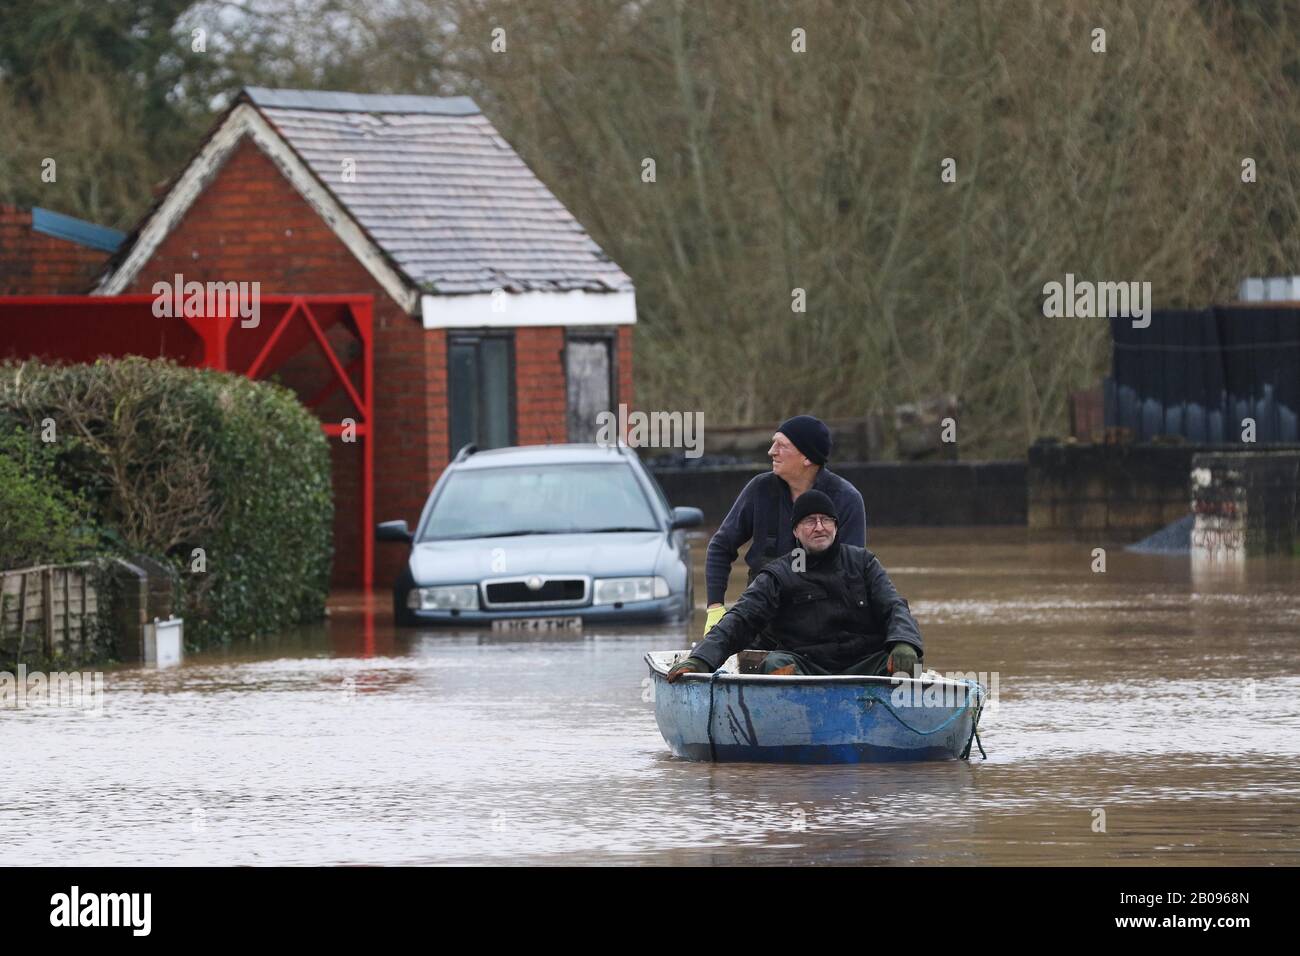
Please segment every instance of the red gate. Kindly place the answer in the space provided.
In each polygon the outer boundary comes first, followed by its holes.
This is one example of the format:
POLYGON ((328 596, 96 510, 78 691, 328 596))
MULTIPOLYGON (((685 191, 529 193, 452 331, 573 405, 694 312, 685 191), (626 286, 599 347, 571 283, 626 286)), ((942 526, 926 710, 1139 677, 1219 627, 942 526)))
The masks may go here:
MULTIPOLYGON (((314 341, 325 359, 329 379, 316 393, 299 396, 314 411, 341 392, 357 418, 351 429, 362 445, 360 529, 362 586, 368 590, 373 584, 373 464, 374 404, 373 381, 373 297, 369 295, 316 295, 266 294, 256 297, 260 313, 256 320, 228 314, 227 301, 211 315, 184 315, 179 301, 172 316, 154 315, 159 296, 148 294, 111 296, 0 296, 0 360, 29 358, 72 363, 128 355, 169 358, 181 364, 236 372, 255 379, 266 377, 282 369, 314 341), (342 356, 328 334, 337 330, 348 334, 358 348, 352 356, 342 356)), ((331 437, 344 437, 349 425, 322 421, 322 430, 331 437)))

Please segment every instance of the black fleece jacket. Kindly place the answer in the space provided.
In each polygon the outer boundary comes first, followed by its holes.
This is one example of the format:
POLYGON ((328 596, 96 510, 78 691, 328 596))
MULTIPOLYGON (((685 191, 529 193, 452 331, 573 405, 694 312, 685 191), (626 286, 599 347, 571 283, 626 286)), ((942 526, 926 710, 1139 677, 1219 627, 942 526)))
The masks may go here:
POLYGON ((897 591, 875 555, 862 547, 839 543, 838 537, 828 550, 817 556, 803 555, 805 571, 794 570, 797 551, 773 561, 760 570, 746 590, 691 654, 716 669, 732 654, 748 647, 769 628, 763 644, 803 655, 834 674, 898 641, 909 644, 923 655, 922 638, 907 602, 897 591))

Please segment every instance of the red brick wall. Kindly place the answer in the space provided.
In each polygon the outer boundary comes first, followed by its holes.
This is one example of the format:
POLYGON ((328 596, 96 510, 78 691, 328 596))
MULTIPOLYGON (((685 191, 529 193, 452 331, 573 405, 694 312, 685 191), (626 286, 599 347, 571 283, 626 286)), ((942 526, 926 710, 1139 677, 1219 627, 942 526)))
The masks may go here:
MULTIPOLYGON (((375 520, 405 519, 414 526, 436 471, 443 464, 442 445, 429 446, 430 415, 444 413, 427 400, 431 384, 445 375, 443 353, 428 350, 430 338, 417 319, 403 312, 254 143, 245 140, 156 251, 127 292, 150 292, 155 281, 181 273, 187 281, 260 281, 263 293, 361 293, 374 295, 375 341, 375 520), (431 370, 428 363, 434 356, 438 365, 431 370)), ((360 579, 359 445, 348 445, 331 438, 336 506, 334 580, 348 586, 360 579)), ((399 572, 407 555, 402 545, 376 544, 375 583, 385 588, 399 572)))
POLYGON ((565 371, 563 363, 565 331, 563 327, 540 327, 536 328, 520 328, 515 331, 516 402, 516 422, 517 442, 521 445, 567 442, 565 371))
POLYGON ((423 386, 424 401, 429 412, 425 425, 425 444, 429 450, 430 472, 428 479, 430 489, 449 459, 450 430, 448 407, 447 376, 447 337, 444 329, 426 330, 424 342, 426 377, 423 386))
POLYGON ((33 231, 31 210, 0 204, 0 295, 38 295, 81 294, 88 291, 109 257, 109 253, 33 231))
MULTIPOLYGON (((542 327, 538 328, 520 328, 515 331, 516 395, 517 405, 517 442, 522 445, 566 442, 568 438, 566 413, 567 393, 564 362, 565 327, 542 327)), ((626 403, 632 410, 632 326, 619 326, 617 333, 616 351, 617 389, 616 403, 626 403)))

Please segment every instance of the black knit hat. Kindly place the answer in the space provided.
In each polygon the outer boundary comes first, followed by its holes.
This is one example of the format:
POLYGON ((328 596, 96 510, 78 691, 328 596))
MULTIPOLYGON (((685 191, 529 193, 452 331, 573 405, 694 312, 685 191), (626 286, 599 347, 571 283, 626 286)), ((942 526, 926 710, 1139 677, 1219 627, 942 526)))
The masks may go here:
POLYGON ((830 498, 822 492, 817 490, 809 490, 797 498, 794 503, 792 518, 792 527, 797 527, 802 520, 810 515, 821 514, 838 520, 834 505, 830 498))
POLYGON ((783 422, 777 430, 785 435, 802 454, 817 465, 825 465, 831 451, 831 436, 828 428, 821 420, 809 415, 797 415, 783 422))

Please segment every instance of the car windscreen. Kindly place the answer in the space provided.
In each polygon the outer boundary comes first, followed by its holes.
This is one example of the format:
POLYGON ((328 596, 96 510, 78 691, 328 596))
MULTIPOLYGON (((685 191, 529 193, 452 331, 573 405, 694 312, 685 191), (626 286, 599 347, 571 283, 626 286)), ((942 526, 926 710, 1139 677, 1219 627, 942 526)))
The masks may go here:
POLYGON ((441 491, 419 540, 505 536, 521 534, 548 534, 658 529, 658 522, 632 469, 626 465, 593 463, 536 467, 475 468, 452 472, 441 491))

